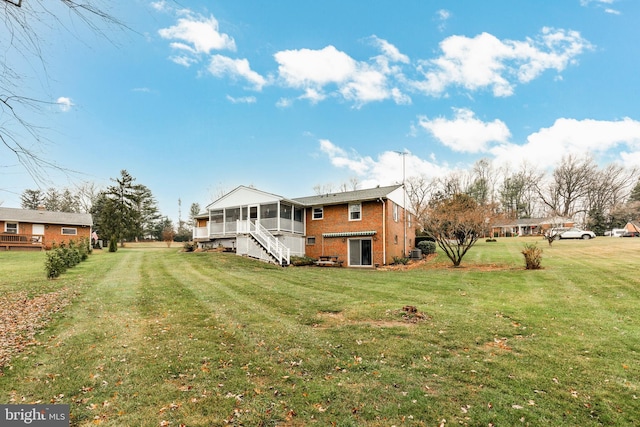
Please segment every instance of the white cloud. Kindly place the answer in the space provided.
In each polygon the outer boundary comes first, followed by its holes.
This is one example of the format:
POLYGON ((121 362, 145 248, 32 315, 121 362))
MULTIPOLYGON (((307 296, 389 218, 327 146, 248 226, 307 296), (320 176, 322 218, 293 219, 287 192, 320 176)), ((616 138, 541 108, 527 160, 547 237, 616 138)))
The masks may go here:
POLYGON ((357 61, 344 52, 340 51, 333 46, 328 46, 319 50, 306 49, 279 51, 273 57, 279 65, 278 70, 279 79, 284 86, 304 90, 301 99, 307 99, 314 103, 324 100, 329 96, 341 95, 344 99, 354 102, 357 107, 369 102, 391 99, 398 103, 410 103, 410 98, 397 87, 392 86, 392 77, 400 74, 400 70, 392 64, 409 62, 409 58, 387 41, 373 36, 369 38, 375 46, 381 50, 382 54, 374 57, 369 62, 357 61))
POLYGON ((429 95, 440 96, 451 86, 459 86, 469 90, 491 89, 495 96, 509 96, 513 94, 516 82, 526 83, 539 76, 542 72, 551 69, 561 72, 570 64, 575 62, 575 58, 584 51, 591 48, 591 44, 581 36, 579 32, 543 28, 542 33, 535 39, 528 38, 524 41, 502 40, 488 33, 483 33, 472 38, 457 35, 446 38, 439 44, 443 54, 435 59, 420 62, 419 70, 426 79, 414 83, 415 88, 429 95))
POLYGON ((297 50, 289 50, 277 52, 274 56, 275 60, 279 65, 278 69, 279 75, 287 85, 296 88, 303 88, 311 86, 321 87, 330 83, 341 83, 347 80, 356 70, 356 61, 343 52, 339 51, 333 46, 328 46, 320 50, 303 49, 297 50))
POLYGON ((289 98, 281 98, 276 102, 276 106, 280 108, 287 108, 292 106, 293 104, 293 100, 289 98))
POLYGON ((256 97, 252 96, 244 97, 233 97, 227 94, 226 99, 229 101, 234 104, 252 104, 257 102, 257 101, 256 97))
POLYGON ((71 99, 67 97, 59 97, 56 101, 56 103, 59 107, 62 112, 67 112, 71 110, 71 109, 74 105, 71 99))
POLYGON ((403 157, 396 152, 392 151, 386 151, 378 155, 377 159, 367 156, 363 156, 354 151, 349 152, 326 139, 320 139, 320 150, 327 155, 332 165, 338 168, 346 169, 358 176, 362 188, 370 188, 380 185, 390 185, 402 182, 403 174, 407 177, 421 175, 431 178, 445 174, 449 171, 447 166, 438 165, 433 161, 424 160, 408 152, 404 157, 404 172, 403 168, 403 157))
POLYGON ((436 12, 436 19, 439 21, 438 28, 440 31, 444 31, 446 27, 446 22, 450 19, 451 15, 450 11, 443 9, 441 9, 436 12))
POLYGON ((629 118, 616 121, 603 121, 590 119, 580 120, 564 118, 559 118, 550 128, 543 128, 527 137, 526 143, 522 145, 510 144, 504 144, 494 147, 490 150, 495 157, 498 163, 519 163, 525 160, 541 167, 551 167, 564 155, 571 154, 582 155, 586 153, 600 155, 611 154, 613 149, 620 149, 623 154, 620 154, 620 160, 640 158, 640 122, 629 118))
POLYGON ((171 10, 171 8, 167 3, 165 0, 161 0, 159 1, 155 1, 150 3, 150 6, 155 10, 159 12, 164 12, 170 10, 171 10))
POLYGON ((617 0, 580 0, 581 6, 586 7, 590 6, 592 4, 599 8, 603 8, 606 13, 617 15, 619 15, 622 13, 620 11, 607 6, 614 4, 617 0))
POLYGON ((169 59, 173 62, 179 65, 181 65, 188 68, 189 67, 193 64, 198 62, 198 60, 192 57, 184 56, 173 56, 169 59))
POLYGON ((382 52, 384 57, 393 62, 406 63, 407 65, 410 61, 408 56, 400 52, 399 49, 387 41, 376 36, 371 36, 370 39, 375 46, 382 52))
POLYGON ((265 78, 251 69, 248 59, 234 59, 217 54, 212 56, 208 69, 211 74, 218 77, 229 75, 235 78, 243 78, 251 84, 253 89, 260 91, 267 82, 265 78))
MULTIPOLYGON (((627 166, 640 166, 640 121, 625 118, 617 121, 581 120, 563 118, 559 119, 549 128, 543 128, 529 135, 525 143, 520 145, 508 141, 508 131, 503 123, 498 120, 490 123, 484 123, 474 118, 473 113, 467 110, 457 110, 456 119, 447 122, 448 126, 457 121, 459 126, 467 127, 462 136, 454 137, 464 139, 466 133, 474 130, 485 135, 495 134, 494 139, 504 141, 487 148, 487 154, 492 155, 496 166, 508 165, 512 167, 526 163, 541 169, 553 168, 567 154, 579 155, 594 154, 596 158, 604 156, 616 158, 627 166), (494 131, 489 130, 495 125, 494 131)), ((349 151, 326 139, 320 139, 319 143, 320 151, 327 156, 333 166, 340 169, 345 169, 358 176, 361 188, 369 188, 379 185, 388 185, 401 182, 403 174, 403 159, 397 152, 388 150, 381 153, 374 157, 362 155, 353 150, 349 151)), ((441 177, 455 171, 454 167, 437 159, 433 153, 429 154, 427 159, 423 159, 405 150, 405 177, 424 176, 428 178, 441 177)))
POLYGON ((454 109, 455 117, 451 120, 444 118, 429 119, 426 117, 419 117, 419 125, 431 133, 435 138, 454 151, 459 152, 477 153, 487 151, 490 143, 507 143, 511 135, 509 130, 505 123, 497 119, 491 122, 484 122, 476 118, 473 111, 466 109, 454 109))
POLYGON ((580 4, 583 6, 587 6, 591 3, 602 4, 613 4, 615 0, 580 0, 580 4))
POLYGON ((234 39, 230 36, 219 31, 219 25, 214 16, 206 17, 194 14, 189 11, 184 11, 185 17, 178 20, 176 25, 166 28, 160 29, 158 32, 162 38, 170 40, 178 40, 170 44, 175 49, 186 50, 195 54, 208 54, 215 50, 226 50, 235 51, 236 47, 234 39))
POLYGON ((346 168, 360 176, 367 174, 372 167, 374 162, 370 157, 364 157, 360 156, 355 153, 350 154, 330 141, 322 138, 319 142, 320 144, 320 150, 328 156, 333 166, 340 168, 346 168))

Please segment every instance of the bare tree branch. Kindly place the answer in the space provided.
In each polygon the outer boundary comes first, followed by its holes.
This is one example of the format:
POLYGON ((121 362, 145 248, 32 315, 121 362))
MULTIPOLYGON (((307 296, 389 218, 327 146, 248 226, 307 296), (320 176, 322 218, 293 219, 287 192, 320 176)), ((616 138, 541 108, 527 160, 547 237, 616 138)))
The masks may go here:
POLYGON ((6 159, 13 157, 28 173, 34 181, 41 184, 45 182, 48 171, 52 169, 69 173, 73 171, 50 160, 39 152, 48 140, 45 128, 35 125, 30 115, 44 112, 43 106, 57 105, 57 103, 46 99, 45 90, 36 91, 35 95, 27 93, 25 79, 31 77, 46 83, 48 79, 47 68, 39 26, 43 26, 56 30, 61 29, 73 33, 65 16, 60 10, 60 5, 70 12, 71 22, 79 20, 95 33, 105 36, 107 28, 129 29, 124 23, 116 18, 107 11, 105 0, 32 0, 24 3, 20 0, 1 0, 0 5, 0 16, 6 30, 6 36, 0 39, 0 51, 3 67, 0 74, 0 150, 3 146, 12 156, 0 156, 0 167, 7 167, 6 159), (22 57, 27 68, 31 67, 32 76, 24 69, 17 70, 11 66, 16 57, 22 57))

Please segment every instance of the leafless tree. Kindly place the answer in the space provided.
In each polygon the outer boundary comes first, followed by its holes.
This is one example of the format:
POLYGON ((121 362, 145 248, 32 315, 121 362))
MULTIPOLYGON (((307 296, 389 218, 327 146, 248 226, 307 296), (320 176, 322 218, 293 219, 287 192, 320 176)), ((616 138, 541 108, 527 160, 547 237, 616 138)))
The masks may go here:
POLYGON ((539 198, 536 189, 543 176, 542 172, 537 171, 527 163, 523 163, 516 172, 512 172, 506 169, 502 172, 503 177, 503 181, 498 190, 498 194, 502 211, 505 216, 512 218, 532 218, 537 209, 539 198))
POLYGON ((93 204, 102 190, 101 188, 97 186, 94 182, 84 182, 75 186, 75 192, 78 202, 79 212, 91 212, 93 204))
POLYGON ((597 166, 591 157, 584 157, 580 158, 574 155, 570 155, 563 158, 553 172, 550 180, 546 186, 538 186, 537 191, 543 203, 549 208, 552 213, 565 217, 572 217, 576 214, 587 210, 585 199, 589 192, 593 177, 597 170, 597 166))
POLYGON ((460 266, 462 259, 469 250, 483 234, 490 220, 491 211, 487 206, 478 204, 475 199, 465 194, 457 194, 450 197, 432 200, 426 213, 426 221, 424 221, 424 229, 429 236, 433 237, 438 245, 452 262, 455 268, 460 266))
MULTIPOLYGON (((332 183, 327 183, 325 184, 318 184, 313 187, 314 193, 317 195, 328 194, 333 192, 334 187, 332 183)), ((345 186, 343 186, 341 191, 346 191, 346 183, 345 186)))
POLYGON ((497 173, 490 160, 484 158, 477 161, 472 168, 469 177, 469 182, 465 191, 479 203, 484 205, 495 202, 495 188, 497 180, 497 173))
POLYGON ((47 140, 45 129, 32 122, 29 116, 35 113, 43 113, 45 106, 57 103, 52 99, 48 99, 44 89, 27 92, 25 81, 26 77, 35 77, 35 81, 46 82, 48 78, 44 45, 36 28, 45 28, 73 30, 69 27, 79 21, 97 33, 104 35, 108 27, 127 28, 124 24, 108 12, 104 0, 0 0, 0 12, 5 29, 0 41, 0 52, 2 52, 3 71, 0 75, 0 144, 10 155, 0 156, 1 161, 0 166, 11 166, 12 159, 23 167, 35 181, 43 183, 46 169, 69 170, 65 167, 59 166, 40 153, 42 144, 47 140), (14 58, 22 58, 24 63, 29 64, 35 76, 26 76, 26 70, 13 68, 14 58))
POLYGON ((594 210, 602 212, 608 211, 625 200, 628 196, 635 182, 638 171, 637 169, 626 169, 620 165, 616 164, 610 164, 602 169, 597 171, 592 178, 592 182, 588 189, 587 195, 587 204, 590 211, 594 210))
POLYGON ((434 194, 438 189, 436 180, 427 178, 425 175, 418 175, 407 178, 405 183, 407 194, 411 208, 417 219, 418 224, 422 225, 425 220, 429 202, 434 194))

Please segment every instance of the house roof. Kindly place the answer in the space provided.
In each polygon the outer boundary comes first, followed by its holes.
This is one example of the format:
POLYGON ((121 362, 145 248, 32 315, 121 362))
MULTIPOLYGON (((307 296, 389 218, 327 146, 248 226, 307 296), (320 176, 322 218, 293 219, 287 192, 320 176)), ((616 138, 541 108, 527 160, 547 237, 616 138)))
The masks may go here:
POLYGON ((276 194, 263 191, 253 187, 249 187, 241 185, 232 190, 213 202, 206 206, 207 210, 199 215, 208 215, 208 210, 215 208, 220 207, 222 208, 243 205, 249 202, 255 202, 284 201, 295 205, 295 201, 276 194))
POLYGON ((50 224, 73 225, 91 226, 93 222, 91 214, 85 213, 77 213, 57 212, 41 210, 32 210, 13 208, 6 208, 0 207, 0 221, 7 221, 26 222, 33 223, 50 224))
POLYGON ((494 227, 517 226, 538 225, 542 222, 546 220, 545 218, 523 218, 521 219, 505 220, 494 223, 494 227))
POLYGON ((519 226, 535 226, 543 224, 556 224, 573 223, 574 221, 568 218, 556 217, 550 218, 527 218, 507 220, 499 221, 492 226, 496 227, 519 226))
POLYGON ((398 185, 351 191, 310 196, 291 199, 306 206, 315 206, 322 205, 339 204, 356 201, 373 200, 381 198, 385 198, 392 192, 403 186, 399 183, 398 185))
MULTIPOLYGON (((625 227, 625 228, 629 229, 630 228, 629 226, 633 227, 635 231, 640 231, 640 222, 638 221, 629 221, 625 227)), ((631 231, 630 229, 629 231, 631 231)))

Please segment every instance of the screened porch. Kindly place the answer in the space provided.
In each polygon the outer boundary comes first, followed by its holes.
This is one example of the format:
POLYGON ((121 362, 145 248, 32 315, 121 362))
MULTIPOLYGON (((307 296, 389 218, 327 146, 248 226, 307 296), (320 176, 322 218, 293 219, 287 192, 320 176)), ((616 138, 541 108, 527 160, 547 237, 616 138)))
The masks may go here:
POLYGON ((248 233, 249 229, 249 222, 258 223, 273 234, 290 233, 303 235, 304 231, 304 208, 283 202, 255 205, 250 205, 210 210, 206 227, 195 227, 194 232, 194 238, 209 238, 248 233))

